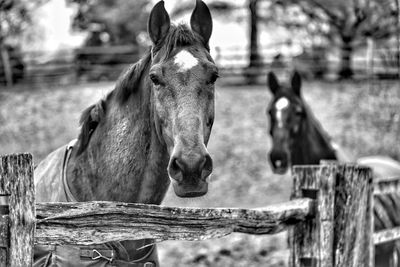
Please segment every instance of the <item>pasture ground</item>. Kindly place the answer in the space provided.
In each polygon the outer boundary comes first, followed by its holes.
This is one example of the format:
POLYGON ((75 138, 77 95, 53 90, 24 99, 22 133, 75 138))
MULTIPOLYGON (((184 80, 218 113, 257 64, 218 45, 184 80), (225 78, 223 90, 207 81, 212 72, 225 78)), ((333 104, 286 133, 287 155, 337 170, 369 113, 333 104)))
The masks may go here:
MULTIPOLYGON (((271 172, 266 154, 272 145, 268 135, 268 122, 265 111, 271 96, 266 86, 218 86, 216 96, 216 117, 209 145, 209 149, 214 161, 214 171, 209 192, 206 197, 190 200, 176 198, 172 192, 168 193, 164 205, 212 207, 239 207, 244 208, 259 207, 278 202, 288 200, 291 184, 290 175, 276 175, 271 172)), ((316 116, 333 139, 354 156, 364 156, 377 154, 388 155, 400 160, 400 82, 374 82, 371 86, 366 82, 304 82, 303 94, 316 116)), ((32 152, 37 163, 53 150, 75 138, 79 130, 78 120, 82 110, 102 97, 114 86, 110 83, 101 83, 51 88, 0 90, 0 154, 23 152, 32 152)), ((285 234, 270 236, 252 236, 236 234, 221 239, 198 242, 169 241, 159 244, 159 255, 164 266, 286 266, 287 255, 285 234)))

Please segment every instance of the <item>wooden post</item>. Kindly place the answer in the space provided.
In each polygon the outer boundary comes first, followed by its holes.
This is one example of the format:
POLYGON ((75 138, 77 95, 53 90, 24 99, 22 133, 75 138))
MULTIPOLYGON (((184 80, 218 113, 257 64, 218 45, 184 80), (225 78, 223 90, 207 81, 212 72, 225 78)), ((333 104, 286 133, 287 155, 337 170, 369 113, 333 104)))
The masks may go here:
POLYGON ((307 197, 315 199, 317 204, 315 218, 298 224, 292 228, 291 247, 291 253, 289 262, 292 267, 333 267, 334 260, 333 255, 333 241, 334 235, 333 231, 334 221, 334 194, 336 166, 331 164, 322 166, 294 166, 293 170, 294 186, 293 184, 292 198, 296 198, 307 197))
POLYGON ((10 63, 10 61, 9 54, 7 49, 4 45, 0 44, 0 52, 1 58, 6 80, 6 83, 7 87, 12 87, 13 85, 13 80, 12 75, 13 77, 12 71, 12 67, 10 63))
POLYGON ((397 77, 400 81, 400 0, 397 0, 395 1, 397 13, 397 32, 396 36, 397 50, 397 63, 398 77, 397 77))
POLYGON ((334 251, 335 267, 354 267, 361 266, 370 267, 374 266, 374 246, 372 237, 373 233, 373 188, 372 173, 369 168, 352 165, 340 165, 337 172, 335 202, 334 251))
POLYGON ((374 73, 374 41, 372 37, 368 37, 367 40, 367 53, 366 58, 367 56, 367 62, 366 66, 367 70, 367 76, 369 87, 369 92, 371 93, 373 89, 374 73))
POLYGON ((293 171, 294 185, 292 198, 306 197, 315 198, 317 202, 315 218, 294 226, 291 243, 291 255, 290 262, 291 266, 299 266, 304 267, 308 266, 317 267, 329 266, 336 267, 354 267, 359 266, 372 267, 374 261, 373 228, 373 192, 372 173, 370 169, 353 165, 343 165, 337 166, 333 161, 324 161, 321 166, 294 166, 293 171))
MULTIPOLYGON (((9 226, 8 204, 8 196, 2 195, 5 193, 1 191, 2 186, 0 184, 0 266, 7 266, 7 255, 9 243, 9 229, 8 224, 9 226)), ((0 183, 1 181, 1 176, 0 178, 0 183)))
MULTIPOLYGON (((32 155, 28 154, 20 154, 16 155, 8 155, 0 158, 0 195, 8 195, 9 209, 9 223, 5 223, 9 225, 8 240, 9 247, 7 255, 7 266, 32 266, 33 260, 33 248, 34 240, 35 218, 34 187, 33 174, 32 155)), ((6 216, 2 216, 1 224, 6 216)), ((0 229, 5 227, 3 225, 0 229)))

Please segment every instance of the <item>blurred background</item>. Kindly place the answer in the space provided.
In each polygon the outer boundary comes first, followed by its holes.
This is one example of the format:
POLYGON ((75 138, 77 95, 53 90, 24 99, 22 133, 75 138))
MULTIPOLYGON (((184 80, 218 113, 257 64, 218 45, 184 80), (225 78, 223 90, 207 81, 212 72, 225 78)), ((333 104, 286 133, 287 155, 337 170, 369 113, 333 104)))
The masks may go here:
MULTIPOLYGON (((220 70, 220 77, 216 90, 216 117, 209 145, 215 166, 209 193, 203 198, 182 201, 172 193, 167 194, 165 205, 216 207, 224 206, 250 208, 288 200, 292 183, 289 175, 276 175, 272 173, 267 157, 271 144, 265 110, 272 97, 266 85, 266 73, 273 70, 282 81, 289 81, 292 70, 297 69, 303 77, 303 96, 322 125, 335 141, 353 156, 388 155, 400 161, 400 31, 399 0, 205 0, 213 15, 214 29, 210 43, 211 53, 220 70)), ((138 60, 150 44, 146 29, 148 14, 157 1, 135 0, 0 0, 0 154, 23 152, 32 152, 36 164, 50 152, 77 137, 79 129, 78 120, 83 109, 98 100, 112 90, 117 78, 126 67, 138 60)), ((162 266, 287 266, 286 233, 267 237, 249 236, 236 234, 222 239, 198 242, 165 242, 160 244, 160 255, 162 266)), ((165 4, 173 22, 188 22, 195 0, 166 0, 165 4)))

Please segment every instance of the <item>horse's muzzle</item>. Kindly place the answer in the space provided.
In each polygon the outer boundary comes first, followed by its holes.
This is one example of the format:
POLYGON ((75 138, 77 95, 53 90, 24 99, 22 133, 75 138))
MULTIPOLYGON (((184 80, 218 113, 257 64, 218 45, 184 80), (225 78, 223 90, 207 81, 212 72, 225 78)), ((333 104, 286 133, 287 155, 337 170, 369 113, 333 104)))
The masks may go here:
POLYGON ((270 160, 272 167, 273 172, 279 174, 285 174, 289 167, 289 158, 288 154, 282 151, 274 150, 272 150, 270 154, 270 160))
POLYGON ((196 153, 191 152, 186 154, 178 151, 172 154, 168 167, 168 173, 173 182, 173 188, 178 197, 197 197, 206 194, 208 190, 208 186, 206 179, 212 172, 213 167, 212 160, 206 149, 204 149, 196 153))
POLYGON ((178 197, 187 198, 200 197, 204 195, 208 192, 208 183, 204 181, 201 181, 195 185, 187 184, 180 184, 174 181, 173 184, 173 188, 175 193, 178 197))

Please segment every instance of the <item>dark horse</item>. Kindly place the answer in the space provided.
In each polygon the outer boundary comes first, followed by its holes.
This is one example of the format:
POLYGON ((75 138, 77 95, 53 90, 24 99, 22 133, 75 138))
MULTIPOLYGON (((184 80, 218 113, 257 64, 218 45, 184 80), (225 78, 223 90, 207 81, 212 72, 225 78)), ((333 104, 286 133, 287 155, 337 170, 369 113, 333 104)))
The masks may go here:
MULTIPOLYGON (((210 55, 208 42, 212 31, 212 18, 208 8, 202 1, 197 0, 190 22, 190 27, 184 25, 172 26, 162 0, 153 7, 148 22, 148 33, 153 44, 150 50, 119 79, 114 89, 103 99, 86 109, 81 116, 81 131, 76 141, 55 151, 39 164, 35 171, 37 201, 113 201, 158 204, 162 201, 171 182, 175 193, 178 197, 197 197, 206 194, 208 190, 207 177, 212 173, 212 160, 206 148, 214 119, 214 84, 218 76, 218 70, 210 55)), ((110 242, 103 245, 89 247, 64 246, 35 248, 35 266, 139 266, 158 266, 156 251, 152 240, 110 242)))
MULTIPOLYGON (((290 166, 295 165, 318 164, 323 159, 345 161, 350 161, 338 147, 333 144, 329 136, 322 128, 320 124, 316 119, 310 109, 301 96, 301 76, 296 72, 292 75, 291 85, 281 85, 278 81, 274 73, 270 72, 268 76, 268 85, 273 95, 273 100, 271 101, 267 110, 267 114, 270 120, 270 133, 273 143, 273 147, 270 153, 270 161, 274 172, 282 174, 287 171, 290 166)), ((380 230, 400 225, 400 195, 387 195, 383 196, 375 197, 374 208, 374 224, 375 230, 380 230)), ((379 156, 373 156, 357 159, 358 163, 372 168, 376 179, 400 176, 400 163, 395 161, 391 158, 379 156)), ((380 266, 384 267, 393 266, 399 266, 398 259, 399 245, 391 242, 390 244, 380 245, 376 247, 375 259, 375 266, 380 266)))

